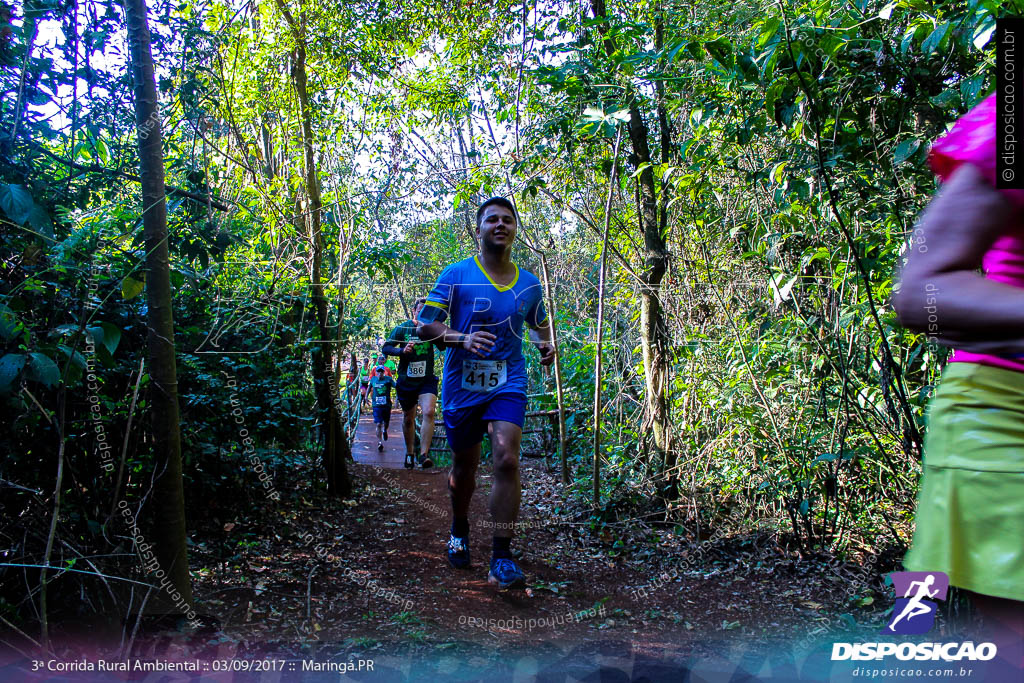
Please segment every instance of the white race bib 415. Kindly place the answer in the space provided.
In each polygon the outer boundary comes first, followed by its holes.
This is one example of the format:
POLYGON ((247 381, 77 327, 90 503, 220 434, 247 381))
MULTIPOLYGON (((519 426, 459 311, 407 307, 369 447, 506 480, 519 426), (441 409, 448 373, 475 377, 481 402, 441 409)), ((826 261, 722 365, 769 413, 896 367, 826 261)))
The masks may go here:
POLYGON ((374 401, 375 405, 387 405, 387 397, 383 395, 379 395, 374 397, 374 401))
POLYGON ((478 392, 490 392, 504 385, 507 380, 507 362, 503 360, 464 360, 462 367, 462 388, 469 391, 478 392))

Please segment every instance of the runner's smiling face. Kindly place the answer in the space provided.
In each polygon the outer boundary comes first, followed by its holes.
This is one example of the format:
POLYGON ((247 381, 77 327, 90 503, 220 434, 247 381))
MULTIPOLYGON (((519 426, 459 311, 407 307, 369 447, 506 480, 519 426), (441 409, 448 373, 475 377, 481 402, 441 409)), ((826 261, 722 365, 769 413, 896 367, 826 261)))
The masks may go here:
POLYGON ((497 251, 507 249, 514 241, 517 229, 515 216, 509 208, 496 204, 491 204, 485 208, 477 228, 477 233, 484 248, 497 251))

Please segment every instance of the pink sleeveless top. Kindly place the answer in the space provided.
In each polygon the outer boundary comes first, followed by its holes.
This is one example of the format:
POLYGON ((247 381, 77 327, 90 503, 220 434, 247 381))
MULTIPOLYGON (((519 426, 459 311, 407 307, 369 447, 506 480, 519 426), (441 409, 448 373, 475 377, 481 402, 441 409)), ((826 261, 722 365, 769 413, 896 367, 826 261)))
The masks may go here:
MULTIPOLYGON (((977 167, 994 187, 996 176, 996 95, 992 94, 957 121, 947 134, 935 142, 930 151, 929 162, 932 169, 943 182, 963 163, 969 163, 977 167)), ((1005 233, 998 238, 983 257, 982 267, 987 278, 1024 289, 1024 224, 1008 224, 1005 233)), ((955 350, 949 362, 971 362, 989 366, 1024 372, 1024 358, 999 356, 955 350)), ((1006 198, 1019 207, 1024 207, 1024 190, 1000 190, 1006 198)))

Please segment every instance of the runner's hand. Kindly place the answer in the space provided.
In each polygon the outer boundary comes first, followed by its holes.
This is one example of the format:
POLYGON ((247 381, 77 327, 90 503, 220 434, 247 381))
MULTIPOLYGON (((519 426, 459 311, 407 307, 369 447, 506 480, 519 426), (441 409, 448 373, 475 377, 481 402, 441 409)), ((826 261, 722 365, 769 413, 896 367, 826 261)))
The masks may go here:
POLYGON ((464 335, 460 346, 469 352, 482 357, 494 347, 496 338, 494 334, 484 331, 478 331, 471 334, 464 335))
POLYGON ((408 355, 413 353, 415 346, 414 342, 409 342, 402 351, 402 355, 408 355))
POLYGON ((553 364, 555 359, 555 348, 553 344, 546 342, 537 345, 537 349, 541 354, 541 360, 540 362, 542 366, 549 366, 553 364))

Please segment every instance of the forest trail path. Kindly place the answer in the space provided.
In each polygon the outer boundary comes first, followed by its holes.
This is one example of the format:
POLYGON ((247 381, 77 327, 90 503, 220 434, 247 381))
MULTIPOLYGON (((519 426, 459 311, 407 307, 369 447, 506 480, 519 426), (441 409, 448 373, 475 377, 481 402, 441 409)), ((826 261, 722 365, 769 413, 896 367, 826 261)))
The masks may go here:
MULTIPOLYGON (((236 549, 242 559, 196 580, 197 597, 217 615, 229 640, 295 641, 296 637, 361 649, 405 647, 447 648, 466 642, 493 648, 607 643, 609 639, 678 651, 720 653, 724 641, 739 647, 814 630, 825 615, 848 610, 847 586, 836 573, 775 548, 763 534, 694 545, 679 528, 620 521, 597 528, 564 512, 564 490, 556 474, 537 459, 522 462, 523 500, 519 531, 513 546, 530 587, 524 591, 499 591, 486 581, 492 536, 487 505, 491 485, 490 464, 482 464, 470 512, 472 567, 459 572, 448 565, 445 552, 450 523, 445 467, 409 470, 392 468, 386 456, 380 464, 350 466, 358 492, 354 500, 334 501, 296 491, 287 505, 257 512, 234 525, 230 535, 264 539, 257 548, 236 549)), ((402 443, 395 433, 387 444, 402 443)))
POLYGON ((352 456, 357 463, 391 469, 404 469, 405 444, 402 432, 402 425, 403 413, 397 406, 392 411, 388 434, 388 440, 383 443, 384 451, 379 451, 377 445, 376 427, 373 421, 372 413, 369 408, 361 415, 352 446, 352 456))

